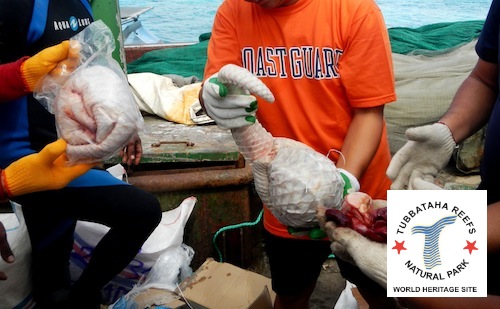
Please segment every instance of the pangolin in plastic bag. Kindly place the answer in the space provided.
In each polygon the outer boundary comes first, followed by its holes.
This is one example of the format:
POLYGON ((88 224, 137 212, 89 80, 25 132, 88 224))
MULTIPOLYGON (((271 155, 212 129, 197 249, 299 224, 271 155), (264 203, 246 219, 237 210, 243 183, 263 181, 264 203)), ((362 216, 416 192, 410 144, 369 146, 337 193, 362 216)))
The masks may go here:
POLYGON ((52 107, 54 111, 59 136, 67 141, 67 155, 70 162, 94 162, 109 158, 116 154, 121 149, 137 134, 143 120, 136 106, 135 100, 127 82, 113 70, 100 64, 83 68, 74 72, 60 89, 52 107))
MULTIPOLYGON (((316 215, 316 206, 322 205, 328 208, 339 208, 342 201, 344 182, 334 163, 325 155, 321 154, 305 144, 288 138, 273 137, 257 120, 255 124, 230 130, 239 150, 247 161, 251 163, 256 191, 263 202, 280 222, 287 226, 297 228, 313 228, 318 226, 316 215)), ((218 73, 218 77, 221 82, 236 85, 270 102, 274 101, 274 96, 264 83, 250 72, 243 68, 230 64, 223 67, 218 73)))
POLYGON ((51 113, 55 116, 58 137, 66 140, 67 144, 66 152, 69 163, 88 163, 101 161, 115 156, 128 142, 132 141, 144 126, 144 121, 128 83, 127 77, 118 62, 112 57, 112 53, 115 48, 115 41, 113 33, 103 21, 99 20, 94 22, 70 39, 70 48, 68 52, 68 58, 62 62, 38 84, 34 92, 35 98, 51 113))

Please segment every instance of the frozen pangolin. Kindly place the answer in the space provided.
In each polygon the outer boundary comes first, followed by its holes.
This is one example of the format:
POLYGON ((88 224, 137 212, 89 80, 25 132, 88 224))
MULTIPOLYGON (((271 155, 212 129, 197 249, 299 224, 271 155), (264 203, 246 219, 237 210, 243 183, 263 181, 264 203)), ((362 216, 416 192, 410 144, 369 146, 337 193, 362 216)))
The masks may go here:
MULTIPOLYGON (((340 207, 343 191, 344 183, 341 176, 334 163, 324 155, 319 153, 310 147, 300 142, 288 138, 274 137, 257 121, 252 125, 230 130, 239 150, 247 161, 252 164, 255 187, 262 201, 279 221, 286 226, 298 228, 312 228, 318 226, 316 215, 316 206, 322 205, 328 208, 340 207)), ((235 85, 270 102, 274 101, 274 96, 264 83, 246 69, 231 64, 223 67, 219 72, 218 77, 221 82, 235 85)))
POLYGON ((55 99, 53 108, 59 136, 67 141, 67 155, 70 162, 94 162, 109 158, 118 153, 138 132, 143 120, 136 106, 135 100, 127 82, 114 71, 106 66, 96 65, 75 71, 63 85, 55 99))

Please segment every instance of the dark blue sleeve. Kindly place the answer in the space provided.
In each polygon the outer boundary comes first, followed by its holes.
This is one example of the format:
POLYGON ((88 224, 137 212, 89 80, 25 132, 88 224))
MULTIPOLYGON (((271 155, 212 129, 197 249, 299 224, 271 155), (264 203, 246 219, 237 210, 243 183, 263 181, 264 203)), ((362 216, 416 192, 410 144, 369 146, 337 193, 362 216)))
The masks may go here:
POLYGON ((493 0, 483 28, 478 41, 476 45, 476 51, 478 55, 481 59, 491 63, 498 63, 498 58, 500 17, 500 0, 493 0))
POLYGON ((21 57, 28 55, 26 40, 27 33, 31 18, 31 14, 33 11, 33 0, 0 0, 0 63, 5 63, 15 61, 21 57))

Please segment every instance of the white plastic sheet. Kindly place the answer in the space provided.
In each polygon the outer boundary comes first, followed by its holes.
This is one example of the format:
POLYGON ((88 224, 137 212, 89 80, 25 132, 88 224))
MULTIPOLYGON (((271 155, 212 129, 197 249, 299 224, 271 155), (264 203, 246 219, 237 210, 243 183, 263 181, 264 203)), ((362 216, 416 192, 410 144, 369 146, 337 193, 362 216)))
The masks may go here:
MULTIPOLYGON (((127 267, 108 284, 103 289, 106 303, 114 303, 117 299, 126 294, 136 285, 140 283, 146 277, 157 260, 161 257, 163 253, 173 248, 177 248, 183 244, 184 227, 197 201, 195 197, 188 197, 176 208, 163 212, 161 222, 143 245, 140 251, 127 267)), ((76 280, 88 263, 93 249, 104 235, 109 231, 108 227, 97 223, 78 221, 75 231, 75 240, 74 249, 70 261, 70 267, 72 280, 76 280)))

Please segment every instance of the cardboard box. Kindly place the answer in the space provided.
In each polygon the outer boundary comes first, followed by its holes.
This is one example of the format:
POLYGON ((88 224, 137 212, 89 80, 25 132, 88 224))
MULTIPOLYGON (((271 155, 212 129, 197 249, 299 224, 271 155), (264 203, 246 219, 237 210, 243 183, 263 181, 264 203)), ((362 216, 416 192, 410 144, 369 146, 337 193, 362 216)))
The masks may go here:
POLYGON ((272 309, 275 297, 276 296, 271 287, 271 280, 264 276, 235 266, 227 263, 221 263, 209 258, 189 277, 182 282, 174 292, 157 289, 150 289, 136 296, 134 300, 139 306, 139 308, 167 308, 182 309, 186 308, 203 309, 211 308, 224 309, 272 309))

